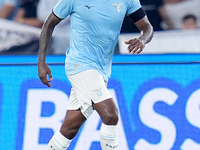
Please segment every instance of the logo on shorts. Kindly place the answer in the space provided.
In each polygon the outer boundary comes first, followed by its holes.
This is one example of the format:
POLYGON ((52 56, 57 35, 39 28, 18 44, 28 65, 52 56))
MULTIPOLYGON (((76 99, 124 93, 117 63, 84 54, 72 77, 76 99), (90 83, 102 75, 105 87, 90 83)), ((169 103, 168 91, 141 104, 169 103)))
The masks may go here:
POLYGON ((97 92, 95 93, 99 96, 103 96, 102 95, 101 89, 103 88, 99 88, 99 89, 92 90, 95 92, 97 92))

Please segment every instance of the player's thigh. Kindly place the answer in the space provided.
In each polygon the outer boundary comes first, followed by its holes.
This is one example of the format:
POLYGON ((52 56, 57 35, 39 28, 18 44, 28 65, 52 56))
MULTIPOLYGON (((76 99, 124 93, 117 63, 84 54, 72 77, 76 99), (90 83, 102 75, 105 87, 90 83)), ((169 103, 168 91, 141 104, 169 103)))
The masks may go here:
POLYGON ((117 124, 118 120, 118 109, 113 99, 112 98, 108 98, 110 99, 107 99, 98 103, 94 103, 93 106, 96 111, 97 111, 101 118, 103 122, 104 123, 109 125, 113 125, 117 124))

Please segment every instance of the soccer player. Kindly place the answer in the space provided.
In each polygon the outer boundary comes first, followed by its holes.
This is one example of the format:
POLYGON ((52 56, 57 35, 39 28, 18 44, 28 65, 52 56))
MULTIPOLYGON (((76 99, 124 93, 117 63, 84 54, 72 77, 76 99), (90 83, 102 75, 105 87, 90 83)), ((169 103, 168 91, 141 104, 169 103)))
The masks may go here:
POLYGON ((89 116, 92 114, 93 110, 97 111, 103 121, 100 130, 100 143, 103 150, 119 150, 117 135, 118 111, 113 99, 107 88, 107 84, 111 71, 112 58, 125 14, 129 15, 130 17, 141 32, 140 37, 125 41, 129 53, 138 54, 144 49, 146 43, 147 43, 152 39, 153 33, 153 29, 147 18, 145 13, 141 7, 139 0, 94 0, 90 1, 86 0, 61 0, 53 9, 52 13, 47 18, 43 26, 40 37, 39 42, 38 72, 41 82, 51 88, 52 77, 51 70, 45 61, 48 44, 52 35, 54 28, 58 23, 69 15, 71 20, 70 33, 70 46, 67 50, 66 54, 65 71, 68 78, 72 86, 71 92, 68 104, 67 112, 61 127, 59 131, 57 131, 49 142, 46 150, 64 150, 69 147, 70 143, 77 133, 79 129, 89 116), (49 80, 47 77, 48 74, 49 80))

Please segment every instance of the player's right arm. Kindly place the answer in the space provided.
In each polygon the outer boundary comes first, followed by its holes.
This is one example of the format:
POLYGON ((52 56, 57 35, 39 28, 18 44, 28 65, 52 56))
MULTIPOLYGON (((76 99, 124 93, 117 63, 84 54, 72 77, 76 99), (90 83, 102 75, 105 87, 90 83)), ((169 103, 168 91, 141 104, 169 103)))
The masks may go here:
POLYGON ((52 35, 54 28, 61 20, 52 13, 47 17, 47 18, 43 25, 39 40, 39 44, 38 63, 38 75, 42 83, 48 86, 48 87, 52 87, 51 86, 50 82, 52 79, 51 71, 49 67, 46 63, 46 58, 47 48, 49 43, 52 36, 52 35), (48 80, 47 77, 47 73, 48 75, 50 80, 48 80))
POLYGON ((134 53, 138 54, 143 51, 144 48, 146 43, 150 42, 153 36, 153 28, 149 21, 145 12, 141 7, 136 11, 129 15, 132 20, 135 24, 138 29, 140 30, 141 34, 138 38, 131 39, 127 41, 125 41, 125 44, 128 44, 128 48, 129 53, 136 54, 134 53))

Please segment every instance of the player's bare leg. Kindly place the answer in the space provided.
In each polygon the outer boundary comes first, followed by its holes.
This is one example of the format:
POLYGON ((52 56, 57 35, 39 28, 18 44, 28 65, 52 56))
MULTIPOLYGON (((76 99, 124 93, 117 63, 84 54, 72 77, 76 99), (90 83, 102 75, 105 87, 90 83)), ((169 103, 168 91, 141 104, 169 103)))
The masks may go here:
POLYGON ((61 127, 60 131, 63 135, 69 139, 73 139, 77 133, 79 129, 85 121, 86 119, 84 115, 82 114, 80 110, 68 110, 65 117, 64 121, 61 127))
POLYGON ((108 99, 103 101, 99 103, 94 104, 93 106, 96 111, 97 111, 101 118, 103 123, 102 124, 100 131, 100 141, 102 149, 103 150, 116 150, 120 149, 118 147, 117 132, 118 114, 118 110, 115 104, 113 99, 111 98, 108 99))
POLYGON ((67 110, 64 121, 61 126, 60 131, 56 132, 50 141, 48 145, 48 149, 46 150, 66 150, 69 146, 71 142, 71 141, 75 136, 78 132, 78 131, 82 125, 85 121, 86 119, 83 115, 80 110, 67 110))

